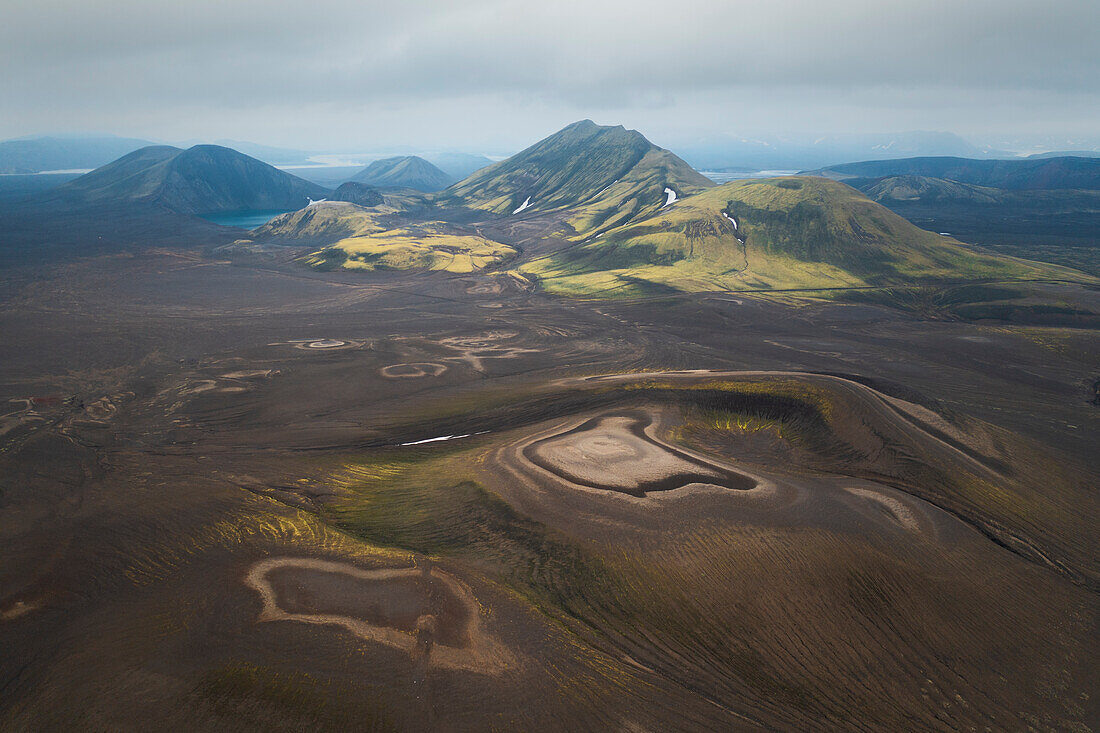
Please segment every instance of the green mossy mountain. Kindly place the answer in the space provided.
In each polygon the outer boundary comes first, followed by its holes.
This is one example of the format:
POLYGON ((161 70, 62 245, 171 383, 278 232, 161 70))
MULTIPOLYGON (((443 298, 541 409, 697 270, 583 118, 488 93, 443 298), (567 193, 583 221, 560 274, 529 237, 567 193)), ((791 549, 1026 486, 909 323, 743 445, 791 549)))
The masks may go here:
POLYGON ((908 284, 921 281, 998 278, 1006 279, 1087 277, 1072 270, 979 253, 950 238, 922 230, 848 186, 825 178, 796 177, 776 179, 734 181, 685 198, 645 219, 611 231, 589 242, 526 263, 520 270, 538 277, 547 290, 580 294, 614 291, 636 293, 654 289, 699 290, 768 290, 840 288, 908 284))
POLYGON ((658 211, 666 200, 666 187, 682 197, 715 185, 672 153, 654 145, 638 132, 621 127, 599 126, 587 119, 570 125, 512 157, 481 170, 437 195, 435 200, 439 205, 468 207, 501 215, 534 214, 570 210, 568 221, 578 235, 598 233, 658 211))
POLYGON ((193 214, 254 209, 295 209, 306 205, 311 198, 322 198, 328 194, 328 190, 231 149, 214 145, 200 145, 184 150, 169 146, 152 146, 143 148, 54 189, 52 196, 70 203, 101 205, 120 205, 138 203, 158 205, 176 213, 193 214))
POLYGON ((403 156, 377 160, 352 177, 351 181, 361 183, 380 188, 408 188, 423 192, 436 192, 453 183, 453 179, 441 170, 426 160, 417 156, 403 156))

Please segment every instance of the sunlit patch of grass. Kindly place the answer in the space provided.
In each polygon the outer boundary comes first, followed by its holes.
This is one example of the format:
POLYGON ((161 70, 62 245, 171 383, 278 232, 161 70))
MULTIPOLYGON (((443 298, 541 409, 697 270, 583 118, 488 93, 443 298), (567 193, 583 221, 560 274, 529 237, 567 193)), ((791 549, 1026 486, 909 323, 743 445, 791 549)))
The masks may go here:
POLYGON ((166 580, 179 569, 205 554, 220 550, 238 550, 242 547, 252 547, 259 551, 268 551, 275 546, 282 550, 321 551, 352 558, 409 562, 409 555, 367 545, 328 523, 313 513, 284 506, 271 499, 253 497, 243 507, 230 513, 222 519, 187 533, 158 533, 159 541, 136 544, 128 552, 123 564, 123 575, 134 585, 145 585, 166 580))
POLYGON ((413 229, 393 229, 340 239, 333 244, 304 258, 304 263, 321 268, 338 267, 351 270, 397 269, 402 270, 416 269, 465 273, 477 271, 515 255, 513 248, 477 235, 452 233, 442 226, 430 223, 413 229))
POLYGON ((774 433, 777 437, 781 435, 781 424, 778 420, 761 418, 750 414, 714 410, 705 412, 702 418, 704 425, 710 429, 747 434, 763 432, 774 433))
MULTIPOLYGON (((755 380, 739 380, 721 379, 694 381, 689 383, 675 382, 657 378, 623 386, 628 390, 660 390, 698 392, 709 391, 760 399, 762 408, 778 410, 780 414, 786 414, 792 406, 800 404, 813 410, 827 423, 834 417, 835 399, 828 390, 806 381, 782 378, 755 380), (776 404, 767 404, 770 400, 776 404)), ((729 407, 718 404, 713 406, 723 410, 729 407)), ((700 406, 708 407, 705 401, 700 406)))
POLYGON ((1071 353, 1071 335, 1077 335, 1057 331, 1050 328, 1016 328, 1013 332, 1043 348, 1068 357, 1071 353))

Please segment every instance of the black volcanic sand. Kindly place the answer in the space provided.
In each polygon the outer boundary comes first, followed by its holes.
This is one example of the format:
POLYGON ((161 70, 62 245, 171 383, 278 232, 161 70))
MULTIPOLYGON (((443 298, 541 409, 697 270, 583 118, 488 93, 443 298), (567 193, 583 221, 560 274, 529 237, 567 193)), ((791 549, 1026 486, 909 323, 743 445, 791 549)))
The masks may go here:
MULTIPOLYGON (((506 307, 487 310, 468 276, 317 273, 292 263, 300 249, 274 249, 242 259, 186 249, 123 253, 0 273, 0 555, 0 730, 189 730, 506 729, 519 730, 1096 730, 1098 579, 1095 435, 1100 434, 1100 409, 1093 404, 1100 335, 1093 329, 929 320, 872 304, 795 304, 786 295, 682 295, 640 300, 570 301, 508 286, 491 296, 506 307), (751 490, 651 491, 642 496, 578 486, 530 462, 521 449, 604 416, 650 415, 649 441, 757 482, 751 490), (278 557, 314 558, 366 567, 411 567, 425 558, 472 592, 476 618, 417 582, 363 582, 341 573, 276 573, 280 601, 300 613, 349 615, 414 643, 422 616, 445 618, 428 663, 406 650, 332 624, 263 619, 264 600, 244 581, 254 564, 278 557), (435 377, 392 378, 387 366, 446 365, 435 377), (471 618, 497 646, 460 645, 471 618), (294 349, 286 344, 330 337, 356 348, 294 349), (401 442, 484 432, 461 440, 400 447, 401 442)), ((485 234, 519 246, 550 247, 529 221, 486 227, 485 234)))
POLYGON ((408 378, 435 377, 440 375, 447 370, 446 365, 434 363, 404 363, 390 365, 383 367, 379 372, 384 376, 392 378, 408 378))

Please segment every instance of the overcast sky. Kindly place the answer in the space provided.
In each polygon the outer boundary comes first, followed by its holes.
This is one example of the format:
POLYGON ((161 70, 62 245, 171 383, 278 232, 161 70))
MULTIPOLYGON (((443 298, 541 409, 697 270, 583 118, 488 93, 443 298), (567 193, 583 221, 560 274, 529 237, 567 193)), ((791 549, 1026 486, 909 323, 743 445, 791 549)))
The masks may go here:
POLYGON ((1100 143, 1100 0, 594 0, 506 1, 418 0, 5 0, 0 34, 0 138, 46 132, 95 131, 166 140, 231 138, 312 149, 370 150, 403 145, 509 153, 580 117, 637 128, 666 148, 721 135, 812 135, 842 132, 953 131, 978 142, 1045 139, 1100 143))

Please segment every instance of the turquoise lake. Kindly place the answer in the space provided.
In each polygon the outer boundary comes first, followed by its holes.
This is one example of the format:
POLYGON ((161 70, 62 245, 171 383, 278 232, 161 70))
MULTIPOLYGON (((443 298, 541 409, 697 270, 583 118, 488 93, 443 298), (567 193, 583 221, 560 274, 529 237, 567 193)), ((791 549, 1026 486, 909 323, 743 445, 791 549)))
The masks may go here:
POLYGON ((277 216, 290 210, 238 210, 200 215, 205 219, 219 225, 238 227, 245 229, 251 229, 261 226, 277 216))

